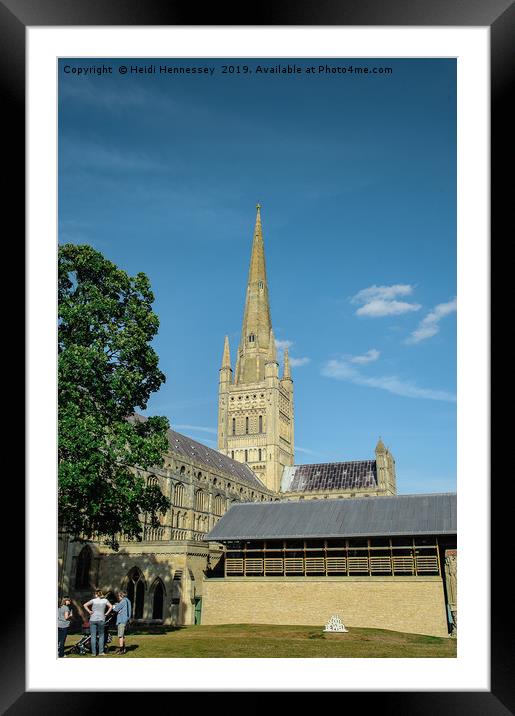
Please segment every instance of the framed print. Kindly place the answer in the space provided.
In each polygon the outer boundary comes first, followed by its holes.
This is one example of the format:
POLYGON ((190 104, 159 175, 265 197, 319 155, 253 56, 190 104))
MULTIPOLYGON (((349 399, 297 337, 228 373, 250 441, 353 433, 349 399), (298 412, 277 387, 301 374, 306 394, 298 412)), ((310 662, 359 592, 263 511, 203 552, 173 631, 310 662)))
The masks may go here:
MULTIPOLYGON (((510 124, 506 93, 513 60, 510 41, 514 24, 513 4, 492 3, 488 9, 451 3, 260 10, 254 19, 225 24, 224 14, 203 16, 200 24, 188 10, 118 3, 116 9, 13 1, 0 4, 3 92, 13 137, 27 152, 28 415, 25 594, 18 598, 4 642, 11 656, 3 665, 3 710, 13 713, 94 709, 94 691, 344 691, 394 712, 507 713, 514 706, 509 680, 509 641, 502 616, 489 606, 500 599, 499 570, 490 561, 504 553, 504 526, 490 534, 490 515, 498 508, 499 494, 489 480, 489 161, 495 177, 507 161, 502 141, 510 124), (166 501, 149 504, 148 521, 96 523, 95 532, 87 533, 87 519, 74 527, 82 543, 60 539, 63 518, 57 515, 56 301, 58 247, 69 247, 66 261, 79 260, 86 245, 88 267, 105 259, 129 274, 130 302, 142 301, 146 335, 170 383, 155 368, 153 352, 144 353, 156 396, 138 392, 138 415, 128 421, 139 449, 134 487, 149 499, 155 486, 166 501), (422 636, 419 653, 404 651, 338 652, 340 635, 306 632, 291 656, 277 640, 271 653, 237 650, 229 632, 239 625, 340 625, 333 603, 346 604, 342 619, 363 643, 372 638, 367 628, 422 636), (82 642, 95 654, 90 620, 87 630, 67 636, 67 661, 55 658, 55 596, 70 595, 84 629, 89 590, 100 589, 114 603, 121 588, 131 605, 127 649, 119 627, 98 644, 111 658, 94 662, 79 651, 82 642), (169 448, 161 471, 152 471, 153 415, 170 415, 169 448), (151 651, 160 635, 182 635, 176 653, 151 651), (213 627, 205 653, 197 649, 202 629, 213 627), (334 597, 326 585, 345 585, 345 597, 334 597), (197 635, 197 646, 183 646, 189 633, 197 635), (454 565, 460 552, 456 599, 454 565), (148 305, 154 301, 160 332, 148 305)), ((492 218, 501 218, 505 185, 492 195, 492 218)), ((23 171, 10 184, 14 205, 21 204, 23 171)), ((60 301, 74 293, 75 273, 70 284, 59 275, 60 301)), ((69 495, 77 496, 81 475, 71 466, 69 495)), ((17 545, 18 585, 22 583, 22 549, 17 545)), ((116 492, 115 472, 109 473, 111 496, 116 492)))

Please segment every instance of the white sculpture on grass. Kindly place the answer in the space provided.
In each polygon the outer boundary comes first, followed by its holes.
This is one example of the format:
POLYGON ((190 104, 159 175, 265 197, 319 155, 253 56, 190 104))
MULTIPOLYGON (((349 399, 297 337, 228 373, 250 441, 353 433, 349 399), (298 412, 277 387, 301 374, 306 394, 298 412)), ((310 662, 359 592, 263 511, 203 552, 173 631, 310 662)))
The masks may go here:
POLYGON ((333 615, 325 626, 324 631, 327 632, 348 632, 343 623, 341 619, 338 615, 333 615))

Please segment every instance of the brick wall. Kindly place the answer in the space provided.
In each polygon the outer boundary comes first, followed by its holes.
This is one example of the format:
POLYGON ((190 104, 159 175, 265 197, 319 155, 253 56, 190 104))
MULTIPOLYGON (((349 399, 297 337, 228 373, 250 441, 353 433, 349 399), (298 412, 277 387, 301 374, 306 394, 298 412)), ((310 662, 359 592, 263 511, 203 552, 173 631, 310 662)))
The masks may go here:
POLYGON ((226 579, 205 579, 203 587, 202 624, 247 623, 325 625, 333 614, 338 614, 346 626, 382 628, 392 630, 438 636, 448 636, 442 580, 438 577, 342 578, 232 578, 226 579))

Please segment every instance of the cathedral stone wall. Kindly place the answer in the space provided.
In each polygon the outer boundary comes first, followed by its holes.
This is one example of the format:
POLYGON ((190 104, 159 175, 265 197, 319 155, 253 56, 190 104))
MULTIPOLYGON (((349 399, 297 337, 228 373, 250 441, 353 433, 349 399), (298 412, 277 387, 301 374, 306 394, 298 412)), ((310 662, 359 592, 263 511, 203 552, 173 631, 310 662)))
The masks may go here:
MULTIPOLYGON (((187 455, 171 450, 165 455, 163 468, 139 472, 148 483, 159 484, 161 491, 171 500, 171 507, 157 528, 150 525, 146 515, 141 515, 143 538, 141 542, 125 540, 121 536, 119 550, 115 552, 100 542, 72 542, 60 535, 58 547, 59 595, 67 594, 72 598, 76 611, 84 620, 87 615, 81 604, 91 598, 94 589, 99 588, 113 597, 118 589, 126 589, 131 579, 136 587, 140 581, 141 607, 140 620, 178 625, 195 623, 195 604, 202 598, 203 577, 206 569, 214 568, 221 555, 221 549, 216 545, 210 546, 202 539, 233 503, 277 499, 272 493, 255 481, 247 481, 237 474, 187 457, 187 455), (157 587, 162 595, 162 607, 155 612, 157 587)), ((205 452, 211 449, 200 446, 205 452)), ((157 600, 159 608, 161 596, 157 600)))

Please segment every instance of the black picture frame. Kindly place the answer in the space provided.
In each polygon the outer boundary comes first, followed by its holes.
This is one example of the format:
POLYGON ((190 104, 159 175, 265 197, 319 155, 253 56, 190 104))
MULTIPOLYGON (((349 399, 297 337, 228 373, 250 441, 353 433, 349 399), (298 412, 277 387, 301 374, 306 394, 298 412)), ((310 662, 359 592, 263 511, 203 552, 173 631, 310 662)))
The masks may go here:
MULTIPOLYGON (((502 228, 511 226, 506 213, 513 213, 513 186, 510 161, 511 134, 515 125, 515 116, 510 104, 510 82, 515 75, 515 3, 510 0, 389 0, 302 2, 273 2, 245 7, 235 11, 228 5, 212 4, 201 10, 193 3, 165 2, 161 0, 60 0, 0 0, 0 85, 3 102, 3 118, 7 123, 4 133, 16 153, 4 191, 5 205, 17 219, 20 233, 25 211, 25 29, 34 26, 185 25, 323 26, 334 25, 357 26, 489 26, 491 35, 491 97, 492 247, 494 236, 502 244, 502 228)), ((447 715, 454 714, 505 716, 515 711, 512 665, 513 620, 511 607, 512 595, 506 593, 506 572, 499 565, 509 563, 507 554, 509 520, 493 519, 503 513, 501 504, 509 500, 509 486, 504 480, 491 488, 491 522, 495 527, 491 534, 491 691, 399 692, 347 692, 343 697, 346 709, 359 704, 360 711, 377 708, 383 714, 447 715)), ((27 692, 25 685, 25 615, 23 598, 9 597, 4 591, 5 611, 10 617, 2 632, 0 712, 15 716, 26 713, 49 714, 71 714, 120 708, 120 693, 107 693, 101 696, 91 692, 27 692)), ((16 595, 23 595, 24 567, 21 560, 13 559, 6 573, 16 595)), ((19 529, 17 555, 24 554, 23 533, 19 529)), ((258 708, 264 694, 257 693, 252 708, 258 708)), ((152 695, 170 699, 170 693, 163 692, 152 695)), ((232 705, 224 698, 224 711, 232 705)), ((129 696, 133 704, 137 695, 131 692, 129 696)))

